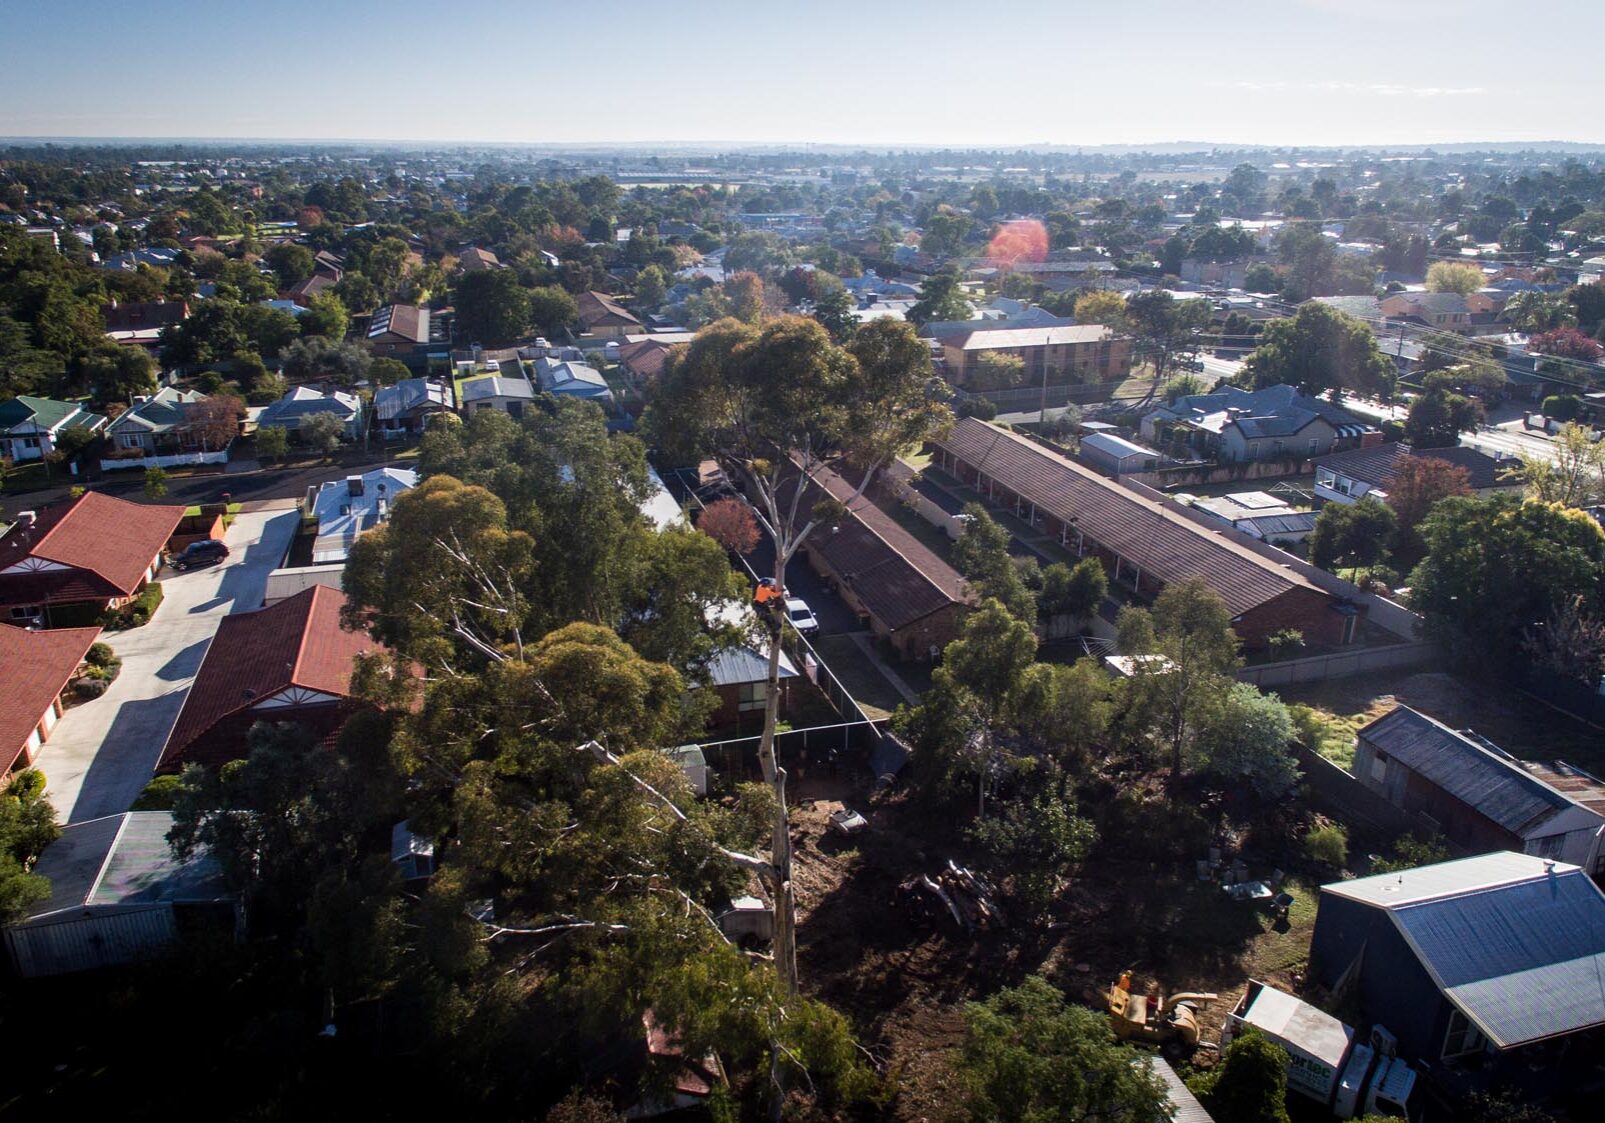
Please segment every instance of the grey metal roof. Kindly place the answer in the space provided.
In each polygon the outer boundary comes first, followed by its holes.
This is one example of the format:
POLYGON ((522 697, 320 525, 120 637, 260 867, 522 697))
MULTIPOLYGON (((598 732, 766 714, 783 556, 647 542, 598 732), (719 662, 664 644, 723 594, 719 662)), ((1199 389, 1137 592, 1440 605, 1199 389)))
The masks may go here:
POLYGON ((1389 909, 1389 913, 1441 990, 1491 1041, 1503 1048, 1605 1024, 1605 897, 1580 869, 1556 867, 1555 871, 1522 882, 1389 909))
POLYGON ((43 851, 33 871, 51 881, 51 896, 28 909, 29 920, 63 911, 96 906, 122 906, 163 902, 227 900, 229 893, 217 861, 202 852, 182 861, 174 856, 166 839, 174 820, 169 812, 127 812, 67 826, 60 837, 43 851))
POLYGON ((1157 1055, 1150 1055, 1146 1058, 1153 1071, 1164 1084, 1169 1102, 1169 1117, 1172 1123, 1214 1123, 1212 1118, 1165 1059, 1157 1055))
MULTIPOLYGON (((768 671, 768 660, 766 655, 751 647, 741 646, 722 649, 712 656, 708 665, 709 678, 715 686, 737 685, 765 681, 768 671)), ((797 670, 786 653, 781 651, 780 678, 785 679, 797 676, 797 670)))
POLYGON ((1568 872, 1580 867, 1564 863, 1551 863, 1539 857, 1511 851, 1494 851, 1486 854, 1395 872, 1322 885, 1320 892, 1374 906, 1391 909, 1470 892, 1480 891, 1546 876, 1550 865, 1558 872, 1568 872))
POLYGON ((527 379, 520 377, 487 376, 464 381, 461 386, 462 398, 465 404, 485 398, 502 397, 509 398, 532 399, 536 392, 527 379))
POLYGON ((1544 821, 1575 805, 1567 796, 1515 765, 1511 760, 1403 704, 1359 731, 1359 737, 1507 830, 1525 837, 1544 821))

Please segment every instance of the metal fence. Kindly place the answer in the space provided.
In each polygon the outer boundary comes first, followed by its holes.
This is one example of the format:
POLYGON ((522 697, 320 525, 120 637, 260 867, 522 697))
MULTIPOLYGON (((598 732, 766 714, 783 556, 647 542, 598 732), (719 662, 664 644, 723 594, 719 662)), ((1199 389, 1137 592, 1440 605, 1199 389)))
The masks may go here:
MULTIPOLYGON (((868 719, 837 724, 781 731, 776 734, 776 755, 796 778, 804 778, 817 769, 828 773, 872 752, 881 742, 880 724, 868 719)), ((761 735, 706 743, 699 746, 708 765, 727 777, 755 777, 762 774, 758 759, 761 735)))

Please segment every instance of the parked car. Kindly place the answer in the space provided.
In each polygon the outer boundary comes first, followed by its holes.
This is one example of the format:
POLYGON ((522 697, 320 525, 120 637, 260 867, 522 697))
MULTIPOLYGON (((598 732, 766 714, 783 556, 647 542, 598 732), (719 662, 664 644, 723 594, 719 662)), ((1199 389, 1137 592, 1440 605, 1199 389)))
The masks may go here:
POLYGON ((795 597, 788 597, 785 602, 788 620, 799 633, 806 637, 811 637, 819 632, 820 626, 811 609, 803 599, 795 597))
POLYGON ((222 541, 214 539, 205 539, 191 543, 171 559, 171 567, 175 570, 181 572, 204 565, 221 562, 229 556, 230 552, 228 548, 222 541))

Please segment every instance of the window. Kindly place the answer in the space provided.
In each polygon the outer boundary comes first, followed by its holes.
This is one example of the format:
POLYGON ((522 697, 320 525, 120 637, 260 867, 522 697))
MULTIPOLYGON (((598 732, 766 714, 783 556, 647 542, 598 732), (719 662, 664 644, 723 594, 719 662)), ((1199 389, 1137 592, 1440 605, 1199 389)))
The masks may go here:
POLYGON ((1318 438, 1311 438, 1308 443, 1308 455, 1312 457, 1318 453, 1319 442, 1318 438))
POLYGON ((37 449, 40 445, 39 437, 24 437, 22 441, 23 447, 37 449))
POLYGON ((11 619, 25 621, 32 621, 39 618, 41 611, 38 606, 13 606, 10 610, 11 619))
POLYGON ((738 696, 738 711, 747 712, 764 709, 767 699, 767 682, 740 684, 738 696))
POLYGON ((1357 621, 1358 617, 1355 615, 1349 615, 1344 617, 1341 644, 1346 645, 1354 642, 1357 628, 1357 621))
POLYGON ((1482 1034, 1458 1009, 1453 1009, 1451 1013, 1442 1057, 1446 1059, 1462 1056, 1483 1050, 1487 1046, 1487 1041, 1482 1034))
POLYGON ((1330 488, 1335 487, 1336 479, 1334 472, 1327 468, 1319 468, 1317 472, 1317 477, 1316 481, 1318 485, 1330 488))
POLYGON ((1386 754, 1379 751, 1374 755, 1371 767, 1371 780, 1378 785, 1385 783, 1389 758, 1386 754))
POLYGON ((119 436, 119 443, 123 448, 136 449, 143 447, 142 435, 138 433, 126 433, 119 436))

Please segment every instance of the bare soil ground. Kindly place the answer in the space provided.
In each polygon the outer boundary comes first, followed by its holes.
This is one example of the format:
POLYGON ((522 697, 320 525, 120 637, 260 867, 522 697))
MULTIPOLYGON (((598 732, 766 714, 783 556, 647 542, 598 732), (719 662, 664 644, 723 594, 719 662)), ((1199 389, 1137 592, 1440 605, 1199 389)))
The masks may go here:
MULTIPOLYGON (((1097 854, 1067 887, 1049 917, 1029 924, 1011 916, 1009 928, 965 935, 949 925, 935 929, 917 924, 894 903, 897 884, 919 872, 934 872, 950 858, 965 866, 977 862, 957 821, 934 821, 904 793, 870 799, 865 791, 840 783, 809 788, 794 817, 800 958, 805 987, 853 1017, 861 1040, 893 1075, 898 1092, 888 1114, 900 1120, 944 1121, 957 1118, 962 1102, 950 1062, 963 1041, 963 1005, 1040 972, 1073 999, 1101 1008, 1098 993, 1127 968, 1144 984, 1156 978, 1167 991, 1213 991, 1221 997, 1204 1015, 1208 1041, 1218 1037, 1219 1025, 1251 976, 1291 986, 1306 960, 1314 919, 1317 876, 1290 875, 1286 887, 1298 898, 1286 923, 1274 924, 1264 907, 1230 901, 1214 883, 1197 881, 1191 846, 1146 859, 1097 854), (868 816, 870 828, 849 840, 829 833, 828 814, 845 803, 868 816)), ((1269 876, 1273 856, 1248 853, 1251 877, 1269 876)))

